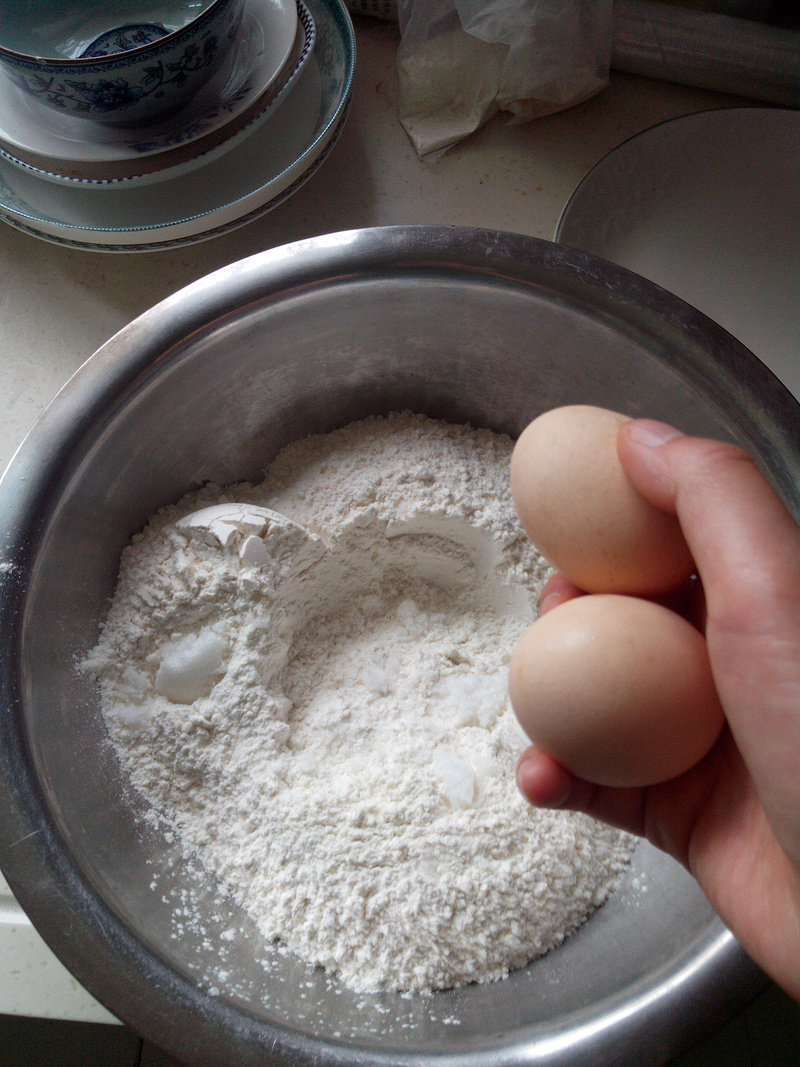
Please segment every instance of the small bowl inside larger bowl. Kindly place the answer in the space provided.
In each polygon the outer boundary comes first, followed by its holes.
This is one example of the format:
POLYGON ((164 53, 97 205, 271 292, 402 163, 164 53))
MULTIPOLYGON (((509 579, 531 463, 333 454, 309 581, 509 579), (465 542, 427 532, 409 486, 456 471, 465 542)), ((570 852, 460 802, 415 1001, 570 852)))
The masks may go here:
POLYGON ((9 0, 0 5, 0 67, 15 84, 47 108, 104 123, 131 124, 151 121, 179 108, 211 77, 235 40, 241 21, 245 0, 123 0, 77 4, 64 0, 48 5, 45 13, 25 0, 9 0))

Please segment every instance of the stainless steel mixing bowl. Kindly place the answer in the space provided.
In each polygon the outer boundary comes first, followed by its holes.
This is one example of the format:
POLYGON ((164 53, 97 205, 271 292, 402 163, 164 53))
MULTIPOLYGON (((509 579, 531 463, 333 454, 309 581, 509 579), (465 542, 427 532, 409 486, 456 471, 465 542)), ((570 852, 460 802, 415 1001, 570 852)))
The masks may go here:
POLYGON ((114 584, 121 548, 154 510, 198 484, 257 477, 275 452, 290 440, 367 415, 405 408, 515 434, 542 409, 569 402, 588 402, 672 421, 685 429, 734 439, 752 452, 797 515, 800 480, 797 403, 764 366, 723 330, 655 285, 579 251, 515 235, 449 228, 405 227, 336 234, 267 251, 196 282, 142 315, 105 344, 66 385, 19 450, 0 485, 0 864, 21 904, 57 954, 92 993, 135 1029, 189 1064, 430 1065, 656 1065, 743 1005, 763 981, 687 874, 655 849, 641 845, 620 891, 564 946, 498 983, 417 997, 355 995, 269 943, 144 814, 108 744, 94 690, 76 668, 76 657, 93 645, 114 584))

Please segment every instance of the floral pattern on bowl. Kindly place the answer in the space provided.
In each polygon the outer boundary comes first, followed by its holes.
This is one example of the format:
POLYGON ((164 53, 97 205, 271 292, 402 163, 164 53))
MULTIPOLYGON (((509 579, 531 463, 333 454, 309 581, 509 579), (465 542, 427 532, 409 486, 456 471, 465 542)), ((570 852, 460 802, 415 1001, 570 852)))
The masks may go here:
POLYGON ((138 24, 117 27, 100 35, 92 44, 81 53, 81 58, 97 58, 133 49, 151 43, 164 37, 169 31, 163 26, 152 24, 138 24))
POLYGON ((151 94, 156 101, 164 100, 169 109, 177 107, 196 89, 194 75, 215 64, 220 40, 212 34, 203 39, 202 46, 190 43, 178 59, 166 63, 159 59, 137 72, 138 80, 134 81, 121 76, 113 78, 99 78, 95 81, 67 79, 34 75, 28 80, 26 88, 52 107, 65 108, 76 114, 86 113, 96 118, 112 113, 123 113, 128 121, 135 107, 151 94))
POLYGON ((209 79, 236 38, 242 19, 245 0, 217 0, 201 17, 178 31, 132 45, 127 50, 70 60, 28 58, 0 49, 0 62, 16 85, 46 106, 81 118, 128 125, 152 120, 181 106, 209 79))

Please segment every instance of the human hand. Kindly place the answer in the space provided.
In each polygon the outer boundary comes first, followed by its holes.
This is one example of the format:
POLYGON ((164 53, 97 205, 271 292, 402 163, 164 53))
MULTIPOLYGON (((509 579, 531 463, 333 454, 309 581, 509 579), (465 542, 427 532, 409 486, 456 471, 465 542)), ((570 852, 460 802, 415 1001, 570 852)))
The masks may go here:
MULTIPOLYGON (((517 783, 524 796, 537 806, 575 809, 644 837, 683 863, 697 879, 720 916, 756 962, 793 996, 800 1000, 800 529, 749 457, 733 445, 685 436, 662 424, 637 419, 624 425, 618 437, 618 454, 625 471, 641 495, 658 508, 677 515, 700 575, 700 586, 686 612, 705 633, 715 684, 727 718, 723 733, 708 755, 680 777, 648 787, 629 789, 596 786, 572 775, 547 755, 531 746, 520 756, 517 783)), ((547 611, 582 592, 557 575, 544 588, 539 610, 547 611)))

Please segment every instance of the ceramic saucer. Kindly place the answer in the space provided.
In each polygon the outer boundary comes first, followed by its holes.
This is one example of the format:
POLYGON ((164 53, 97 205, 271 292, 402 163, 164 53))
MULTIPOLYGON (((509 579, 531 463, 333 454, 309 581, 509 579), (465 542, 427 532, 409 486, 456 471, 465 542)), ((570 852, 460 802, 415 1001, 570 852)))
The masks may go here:
POLYGON ((336 143, 347 117, 355 66, 355 39, 352 24, 343 0, 306 0, 316 28, 316 40, 310 56, 281 105, 234 147, 193 172, 153 184, 99 191, 93 188, 74 188, 45 181, 0 157, 0 219, 21 230, 62 245, 104 251, 140 251, 181 246, 224 233, 267 212, 288 198, 321 164, 336 143))
POLYGON ((148 169, 143 172, 112 178, 82 178, 53 173, 25 162, 0 147, 0 156, 42 179, 74 187, 88 187, 106 189, 150 183, 175 177, 205 165, 218 156, 228 152, 241 140, 251 134, 257 124, 265 120, 269 113, 280 105, 312 52, 316 34, 313 18, 302 0, 296 0, 297 20, 296 36, 287 62, 278 78, 273 81, 268 89, 232 121, 214 130, 213 134, 190 143, 184 149, 176 149, 148 157, 147 164, 158 169, 148 169))
POLYGON ((17 160, 51 174, 86 180, 118 179, 146 173, 184 162, 226 140, 236 119, 262 99, 284 72, 297 38, 297 8, 293 0, 247 0, 237 44, 210 82, 177 114, 160 123, 130 128, 113 127, 69 116, 54 117, 0 73, 0 148, 17 160))
POLYGON ((566 204, 556 230, 555 239, 620 264, 672 291, 719 323, 752 350, 800 399, 800 111, 775 108, 738 107, 697 113, 667 121, 636 136, 614 149, 585 176, 566 204))

